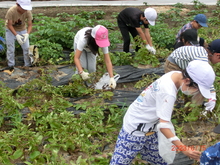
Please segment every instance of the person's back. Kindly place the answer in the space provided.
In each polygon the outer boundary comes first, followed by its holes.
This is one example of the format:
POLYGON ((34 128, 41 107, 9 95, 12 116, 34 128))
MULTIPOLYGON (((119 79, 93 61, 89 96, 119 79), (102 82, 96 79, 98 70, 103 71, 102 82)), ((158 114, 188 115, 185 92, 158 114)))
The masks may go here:
POLYGON ((118 18, 118 19, 122 20, 128 25, 132 27, 140 27, 140 15, 144 13, 144 12, 137 8, 127 8, 123 10, 119 13, 118 18))
POLYGON ((164 67, 165 73, 170 72, 168 71, 178 70, 180 71, 184 69, 188 66, 188 63, 194 60, 200 60, 209 62, 208 61, 208 54, 205 48, 201 46, 182 46, 175 50, 169 55, 167 59, 164 67))

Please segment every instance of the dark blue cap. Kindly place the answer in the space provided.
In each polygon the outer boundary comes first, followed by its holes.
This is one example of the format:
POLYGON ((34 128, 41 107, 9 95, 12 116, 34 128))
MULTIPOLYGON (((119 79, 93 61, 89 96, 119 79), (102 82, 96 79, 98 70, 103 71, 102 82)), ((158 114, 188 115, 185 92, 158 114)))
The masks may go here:
POLYGON ((208 45, 208 49, 213 53, 220 53, 220 39, 217 39, 213 41, 208 45))
POLYGON ((208 27, 207 23, 207 19, 205 15, 203 14, 199 14, 195 16, 194 19, 196 21, 203 27, 208 27))

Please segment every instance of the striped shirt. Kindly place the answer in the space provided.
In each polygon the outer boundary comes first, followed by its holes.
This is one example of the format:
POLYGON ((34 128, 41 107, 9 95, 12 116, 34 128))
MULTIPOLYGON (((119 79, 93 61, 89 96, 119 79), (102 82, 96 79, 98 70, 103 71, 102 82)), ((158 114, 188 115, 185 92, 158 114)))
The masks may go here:
POLYGON ((173 51, 170 55, 170 56, 181 69, 185 69, 188 65, 188 63, 194 60, 200 60, 209 62, 208 61, 208 54, 204 47, 200 46, 182 46, 173 51))
MULTIPOLYGON (((177 65, 182 69, 184 69, 188 66, 189 62, 193 61, 194 60, 200 60, 209 62, 208 58, 208 54, 204 47, 200 46, 182 46, 173 51, 168 58, 168 60, 170 59, 174 60, 170 62, 174 62, 177 65)), ((210 90, 211 91, 215 91, 214 86, 212 86, 210 90)))

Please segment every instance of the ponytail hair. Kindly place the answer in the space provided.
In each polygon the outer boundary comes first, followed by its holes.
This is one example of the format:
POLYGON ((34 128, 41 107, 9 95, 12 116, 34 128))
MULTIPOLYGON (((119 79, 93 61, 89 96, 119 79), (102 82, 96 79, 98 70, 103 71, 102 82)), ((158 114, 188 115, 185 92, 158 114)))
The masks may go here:
POLYGON ((99 55, 98 48, 99 50, 99 46, 96 44, 95 40, 91 35, 91 33, 92 29, 90 29, 86 31, 85 34, 85 38, 87 38, 87 44, 92 53, 95 55, 98 53, 99 55))

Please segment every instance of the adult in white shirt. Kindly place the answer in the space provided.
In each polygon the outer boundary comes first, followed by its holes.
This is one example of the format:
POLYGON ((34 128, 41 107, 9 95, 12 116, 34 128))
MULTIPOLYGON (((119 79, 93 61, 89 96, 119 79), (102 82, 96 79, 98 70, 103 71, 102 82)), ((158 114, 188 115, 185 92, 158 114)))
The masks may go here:
POLYGON ((102 48, 102 50, 104 54, 104 60, 110 77, 109 86, 114 89, 116 86, 116 81, 114 80, 113 73, 113 68, 111 60, 109 54, 108 46, 110 46, 110 43, 108 37, 108 29, 101 25, 98 25, 93 28, 91 27, 86 27, 82 29, 77 32, 74 38, 74 50, 75 52, 74 61, 78 72, 81 76, 83 80, 87 80, 90 78, 88 74, 96 71, 96 58, 99 53, 99 48, 102 48), (84 69, 88 70, 88 72, 84 71, 84 69))
POLYGON ((113 155, 111 160, 110 165, 129 165, 139 152, 141 154, 141 158, 151 164, 158 165, 166 165, 168 164, 163 157, 159 154, 160 152, 158 148, 158 135, 159 131, 171 145, 175 145, 177 149, 181 151, 186 155, 192 159, 199 160, 201 153, 184 145, 168 125, 172 125, 171 118, 178 91, 181 90, 186 95, 193 95, 192 100, 197 104, 202 104, 205 97, 206 98, 210 98, 210 89, 215 79, 215 73, 209 63, 199 60, 195 60, 190 62, 186 69, 182 71, 172 71, 164 75, 147 87, 129 107, 123 119, 123 125, 118 137, 113 155))

